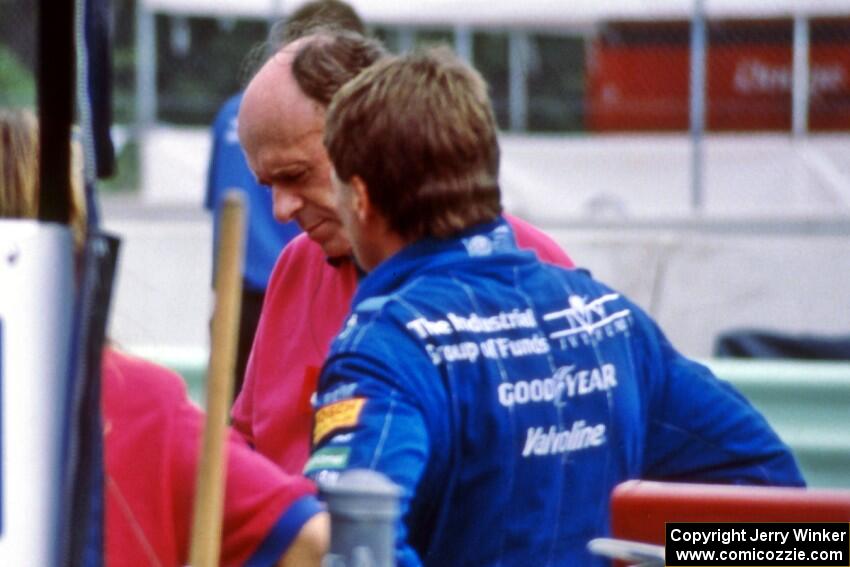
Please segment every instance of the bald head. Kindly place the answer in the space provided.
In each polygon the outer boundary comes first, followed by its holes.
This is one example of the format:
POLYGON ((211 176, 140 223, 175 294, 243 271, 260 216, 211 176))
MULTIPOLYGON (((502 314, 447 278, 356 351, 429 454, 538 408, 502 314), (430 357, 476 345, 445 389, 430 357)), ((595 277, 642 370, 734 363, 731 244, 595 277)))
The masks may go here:
POLYGON ((247 152, 246 144, 257 141, 257 136, 277 132, 282 136, 300 131, 302 125, 308 130, 323 128, 323 120, 324 108, 306 95, 301 89, 293 74, 293 61, 298 51, 311 38, 302 38, 286 46, 267 61, 249 84, 244 94, 240 108, 238 123, 240 139, 247 152))
POLYGON ((241 104, 238 121, 239 137, 249 165, 260 183, 269 186, 272 191, 275 217, 282 222, 293 220, 333 258, 350 254, 350 245, 340 226, 333 204, 330 163, 322 142, 325 109, 334 93, 348 81, 384 54, 379 44, 355 33, 336 31, 320 31, 289 43, 267 61, 247 87, 241 104))
POLYGON ((290 42, 278 51, 260 70, 249 85, 242 104, 247 110, 265 97, 277 98, 279 103, 285 98, 289 99, 293 95, 300 99, 305 96, 318 104, 321 111, 329 105, 332 98, 341 87, 375 62, 385 56, 386 52, 378 42, 351 31, 319 28, 313 33, 290 42))

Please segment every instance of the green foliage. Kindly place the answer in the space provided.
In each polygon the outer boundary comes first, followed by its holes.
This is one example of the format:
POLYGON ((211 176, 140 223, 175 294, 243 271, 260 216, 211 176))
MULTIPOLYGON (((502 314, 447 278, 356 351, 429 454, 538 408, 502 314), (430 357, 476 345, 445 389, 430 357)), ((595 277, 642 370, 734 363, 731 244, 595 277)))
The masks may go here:
POLYGON ((135 119, 135 62, 136 54, 134 45, 120 45, 116 42, 113 48, 112 57, 113 101, 113 119, 116 124, 131 124, 135 119))
POLYGON ((10 106, 15 107, 28 106, 35 106, 35 82, 31 73, 19 60, 12 51, 4 45, 0 45, 0 106, 10 106))
POLYGON ((112 178, 98 181, 98 186, 100 190, 108 192, 131 191, 138 190, 140 181, 139 162, 139 147, 137 142, 134 140, 128 142, 121 148, 116 148, 117 153, 116 158, 116 174, 112 178))

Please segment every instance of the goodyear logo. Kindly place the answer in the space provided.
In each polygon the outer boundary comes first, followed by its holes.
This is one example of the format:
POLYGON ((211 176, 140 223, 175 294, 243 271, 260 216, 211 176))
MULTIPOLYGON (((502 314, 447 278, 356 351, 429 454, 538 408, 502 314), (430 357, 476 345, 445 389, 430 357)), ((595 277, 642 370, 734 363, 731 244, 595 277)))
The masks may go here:
POLYGON ((323 407, 316 412, 313 434, 313 443, 317 444, 331 433, 340 429, 356 426, 359 422, 361 412, 366 400, 365 398, 354 398, 337 402, 323 407))

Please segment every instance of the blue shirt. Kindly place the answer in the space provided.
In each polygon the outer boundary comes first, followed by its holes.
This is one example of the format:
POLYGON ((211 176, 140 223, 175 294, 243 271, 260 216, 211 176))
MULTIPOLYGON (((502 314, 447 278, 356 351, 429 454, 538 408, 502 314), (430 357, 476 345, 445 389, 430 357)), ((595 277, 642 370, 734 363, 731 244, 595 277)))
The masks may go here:
POLYGON ((237 134, 237 116, 242 97, 241 93, 229 99, 220 110, 213 124, 213 143, 208 172, 205 208, 214 212, 214 242, 218 243, 219 225, 219 209, 226 191, 231 188, 238 188, 244 193, 247 205, 246 230, 246 245, 243 275, 245 287, 253 291, 265 291, 271 271, 283 247, 301 231, 295 222, 281 223, 274 219, 270 190, 259 184, 247 164, 237 134))
POLYGON ((399 565, 558 565, 608 565, 585 550, 588 539, 608 533, 608 500, 614 485, 631 478, 736 483, 799 485, 804 483, 793 457, 760 414, 733 388, 675 350, 655 324, 637 305, 582 272, 541 264, 532 253, 517 251, 509 225, 499 221, 472 229, 455 240, 420 240, 384 262, 363 280, 353 302, 353 311, 335 340, 321 375, 316 401, 313 454, 306 468, 307 475, 321 480, 349 467, 380 470, 403 488, 402 519, 398 526, 397 557, 399 565))

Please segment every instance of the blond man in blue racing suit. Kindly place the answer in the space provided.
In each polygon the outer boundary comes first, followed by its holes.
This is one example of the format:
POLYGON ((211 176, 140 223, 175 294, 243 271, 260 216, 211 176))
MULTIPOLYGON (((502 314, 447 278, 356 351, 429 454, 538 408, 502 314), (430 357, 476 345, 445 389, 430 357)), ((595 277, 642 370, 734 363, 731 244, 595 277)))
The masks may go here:
POLYGON ((566 270, 540 263, 534 254, 517 250, 511 229, 502 218, 498 183, 499 151, 493 114, 481 77, 446 50, 437 50, 387 59, 370 68, 336 94, 326 116, 325 144, 333 163, 337 206, 359 264, 369 274, 361 281, 350 316, 334 342, 320 378, 313 435, 313 453, 305 472, 314 478, 328 478, 347 468, 373 468, 386 474, 403 488, 402 517, 398 526, 397 557, 399 565, 601 565, 585 551, 587 540, 607 533, 609 492, 619 482, 633 478, 753 484, 803 485, 794 457, 765 421, 742 396, 704 367, 678 354, 652 320, 632 302, 579 270, 566 270))

